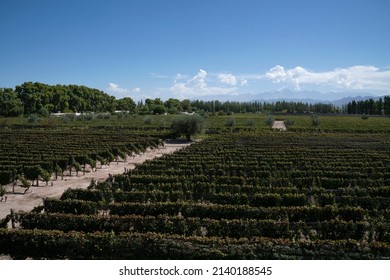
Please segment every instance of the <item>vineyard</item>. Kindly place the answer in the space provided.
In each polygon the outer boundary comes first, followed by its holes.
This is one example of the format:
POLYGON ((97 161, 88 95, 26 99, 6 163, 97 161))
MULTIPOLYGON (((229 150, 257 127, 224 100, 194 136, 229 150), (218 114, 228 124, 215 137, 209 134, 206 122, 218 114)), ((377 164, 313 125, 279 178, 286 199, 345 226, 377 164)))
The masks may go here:
POLYGON ((144 151, 149 147, 156 147, 162 144, 156 134, 155 137, 137 132, 110 130, 112 131, 81 129, 77 130, 71 129, 46 130, 32 129, 17 129, 11 130, 3 129, 0 135, 0 185, 4 185, 12 182, 31 180, 39 184, 39 180, 49 181, 52 174, 63 177, 67 170, 71 176, 72 171, 79 172, 85 172, 87 166, 92 169, 96 169, 99 164, 103 164, 118 160, 123 160, 129 155, 136 154, 144 151))
MULTIPOLYGON (((283 132, 263 131, 218 133, 177 152, 144 163, 122 175, 112 176, 104 182, 92 183, 88 189, 68 189, 59 200, 45 198, 43 205, 28 213, 18 213, 3 220, 3 227, 10 219, 18 225, 18 229, 0 229, 0 252, 8 254, 15 258, 84 259, 390 259, 390 141, 387 133, 283 132)), ((133 147, 158 145, 157 140, 135 142, 136 137, 132 135, 131 147, 124 144, 118 145, 121 151, 133 147)), ((54 158, 48 153, 27 156, 32 148, 23 148, 26 154, 23 159, 27 163, 29 158, 54 158)), ((90 139, 88 154, 93 160, 93 151, 99 150, 90 139)), ((81 143, 87 143, 87 135, 83 135, 81 143)), ((75 160, 79 154, 76 149, 74 153, 75 160)), ((64 150, 72 151, 64 144, 64 150)), ((111 155, 117 156, 111 147, 111 155)))

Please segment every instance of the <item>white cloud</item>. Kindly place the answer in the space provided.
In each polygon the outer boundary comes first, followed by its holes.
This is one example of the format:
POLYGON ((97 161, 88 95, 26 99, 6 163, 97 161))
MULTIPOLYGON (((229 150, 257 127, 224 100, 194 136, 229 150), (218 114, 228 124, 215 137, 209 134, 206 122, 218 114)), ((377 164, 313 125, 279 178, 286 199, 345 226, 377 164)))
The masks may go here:
POLYGON ((269 72, 266 73, 266 77, 273 81, 275 83, 280 83, 280 82, 285 80, 287 75, 285 70, 283 66, 277 65, 276 66, 270 69, 269 72))
POLYGON ((336 89, 357 90, 388 90, 390 86, 390 71, 382 71, 378 68, 373 66, 355 66, 347 68, 338 68, 331 71, 321 72, 315 72, 307 70, 305 68, 298 66, 294 68, 286 70, 283 66, 277 65, 269 70, 266 74, 266 77, 274 83, 280 83, 285 82, 293 84, 295 89, 300 90, 302 85, 311 85, 324 86, 336 89))
POLYGON ((206 90, 207 86, 205 79, 207 75, 207 72, 204 70, 200 69, 197 75, 196 75, 188 81, 188 84, 192 87, 202 92, 203 92, 206 90))
POLYGON ((240 83, 241 87, 246 87, 248 84, 248 80, 244 79, 240 81, 242 82, 240 83))
POLYGON ((136 87, 132 89, 129 89, 121 87, 118 84, 110 82, 106 90, 107 90, 108 93, 118 96, 126 96, 131 97, 133 98, 132 94, 137 94, 137 95, 141 92, 141 88, 140 87, 136 87))
POLYGON ((108 87, 107 90, 108 91, 114 93, 128 93, 129 91, 128 89, 122 88, 117 84, 113 83, 110 82, 108 87))
POLYGON ((131 90, 133 91, 131 92, 136 93, 140 93, 141 91, 142 90, 138 87, 135 88, 131 90))
POLYGON ((219 74, 218 77, 219 81, 223 84, 229 85, 232 86, 236 86, 237 84, 237 80, 235 76, 231 74, 219 74))
POLYGON ((170 91, 177 93, 184 94, 193 94, 195 91, 189 87, 184 83, 175 83, 170 89, 170 91))
POLYGON ((196 75, 190 78, 184 75, 179 76, 185 81, 178 82, 176 79, 173 85, 169 90, 177 96, 180 96, 181 98, 196 97, 201 96, 230 94, 236 91, 238 87, 230 87, 230 85, 237 84, 236 78, 230 74, 221 74, 217 76, 220 83, 222 77, 226 86, 221 87, 217 86, 217 81, 214 75, 209 76, 206 70, 200 69, 196 75), (213 85, 209 86, 206 82, 206 80, 210 81, 213 85), (222 75, 230 75, 233 77, 227 76, 219 76, 222 75))

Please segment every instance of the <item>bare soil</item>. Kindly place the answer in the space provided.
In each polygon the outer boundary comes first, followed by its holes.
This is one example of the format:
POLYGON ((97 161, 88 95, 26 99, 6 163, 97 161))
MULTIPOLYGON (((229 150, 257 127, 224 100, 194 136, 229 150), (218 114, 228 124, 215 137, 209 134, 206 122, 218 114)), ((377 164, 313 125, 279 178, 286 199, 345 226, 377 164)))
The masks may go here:
MULTIPOLYGON (((12 193, 12 185, 6 185, 5 187, 7 191, 0 204, 0 219, 4 218, 9 214, 11 209, 15 211, 30 211, 37 206, 42 205, 43 199, 48 197, 53 198, 60 198, 63 192, 69 188, 87 188, 92 180, 103 181, 107 179, 109 175, 121 174, 125 172, 125 169, 134 169, 136 165, 160 156, 171 153, 191 144, 188 142, 168 142, 163 147, 156 149, 148 149, 145 153, 132 157, 128 157, 126 161, 112 162, 108 165, 105 165, 95 171, 88 170, 83 176, 83 172, 79 172, 79 176, 76 176, 76 172, 72 172, 73 176, 65 175, 63 181, 59 175, 58 180, 50 180, 47 187, 45 182, 40 181, 38 186, 31 186, 24 195, 25 188, 19 186, 15 186, 15 193, 12 193), (5 202, 5 195, 7 199, 5 202)), ((70 172, 69 171, 64 173, 66 174, 70 172)))

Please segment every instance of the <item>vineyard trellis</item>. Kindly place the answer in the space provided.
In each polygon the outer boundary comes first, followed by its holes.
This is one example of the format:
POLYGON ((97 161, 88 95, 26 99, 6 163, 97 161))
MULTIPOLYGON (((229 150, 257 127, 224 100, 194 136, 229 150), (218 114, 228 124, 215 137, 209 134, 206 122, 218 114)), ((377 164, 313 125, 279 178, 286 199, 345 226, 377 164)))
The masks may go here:
POLYGON ((111 130, 92 130, 86 129, 72 130, 68 129, 50 130, 39 130, 35 129, 27 130, 13 129, 15 130, 3 130, 0 135, 0 184, 4 185, 13 182, 15 185, 17 180, 27 179, 33 181, 38 185, 40 180, 49 181, 52 173, 57 179, 59 174, 63 177, 67 169, 72 176, 72 171, 78 172, 82 171, 85 173, 87 165, 92 169, 97 169, 98 163, 105 164, 113 161, 124 160, 127 156, 143 152, 149 147, 155 148, 162 145, 162 141, 157 137, 149 136, 138 132, 111 130))
POLYGON ((45 199, 43 205, 30 213, 17 213, 11 218, 21 226, 18 230, 0 229, 2 251, 16 257, 94 259, 156 259, 331 259, 390 259, 390 147, 387 134, 293 132, 289 133, 265 132, 241 132, 215 135, 174 153, 146 162, 125 174, 114 176, 85 190, 70 189, 64 193, 60 199, 45 199))

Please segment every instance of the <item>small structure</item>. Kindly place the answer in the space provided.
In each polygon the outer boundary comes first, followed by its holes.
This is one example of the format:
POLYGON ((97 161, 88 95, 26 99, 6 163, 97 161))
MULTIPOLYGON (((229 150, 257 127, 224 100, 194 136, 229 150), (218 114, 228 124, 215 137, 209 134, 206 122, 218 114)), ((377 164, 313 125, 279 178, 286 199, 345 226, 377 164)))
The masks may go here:
POLYGON ((287 128, 283 120, 275 120, 272 126, 272 129, 278 129, 280 131, 287 131, 287 128))
POLYGON ((59 117, 69 115, 79 116, 82 114, 78 112, 74 113, 73 112, 65 113, 57 112, 59 113, 51 113, 52 117, 53 116, 59 117))

